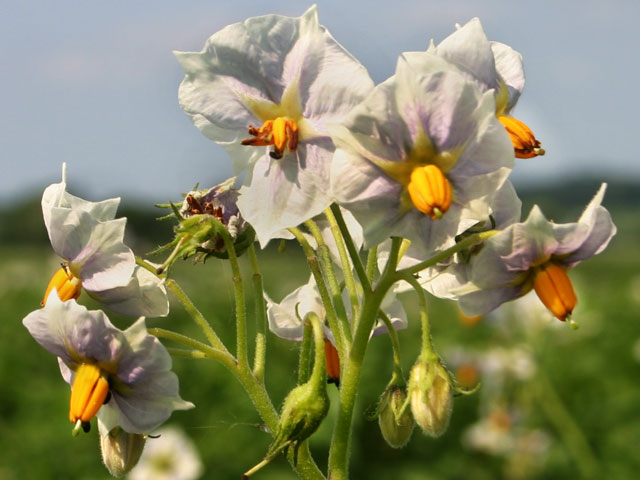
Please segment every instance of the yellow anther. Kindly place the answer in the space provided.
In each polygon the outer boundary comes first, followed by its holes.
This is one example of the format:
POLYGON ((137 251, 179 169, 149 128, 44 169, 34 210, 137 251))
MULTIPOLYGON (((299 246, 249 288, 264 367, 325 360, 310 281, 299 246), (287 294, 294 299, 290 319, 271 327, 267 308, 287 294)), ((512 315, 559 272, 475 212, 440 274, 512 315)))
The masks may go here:
POLYGON ((564 321, 573 311, 577 303, 577 298, 569 278, 565 269, 552 263, 547 263, 538 269, 534 279, 534 288, 538 296, 543 303, 553 314, 559 320, 564 321))
POLYGON ((97 366, 92 364, 81 364, 76 371, 71 393, 69 416, 69 420, 75 424, 79 420, 82 422, 89 422, 97 413, 106 400, 109 390, 108 382, 105 376, 97 366))
POLYGON ((49 283, 45 292, 44 297, 41 303, 41 306, 45 306, 48 297, 54 286, 61 301, 65 301, 78 298, 81 293, 82 281, 72 274, 67 267, 63 266, 54 274, 49 283))
POLYGON ((278 117, 272 120, 268 120, 259 128, 250 125, 248 131, 253 137, 241 141, 242 145, 253 146, 261 146, 274 145, 274 151, 269 153, 271 157, 277 159, 282 158, 286 148, 291 152, 295 152, 297 148, 299 131, 298 126, 295 121, 284 117, 278 117))
POLYGON ((536 156, 545 154, 545 150, 541 148, 541 142, 536 139, 532 131, 526 124, 515 118, 507 116, 501 116, 497 118, 505 128, 511 140, 514 148, 516 158, 531 158, 536 156))
POLYGON ((441 218, 443 214, 447 212, 450 207, 452 198, 452 190, 450 182, 445 176, 439 167, 431 164, 414 168, 410 177, 410 182, 407 188, 411 199, 415 207, 421 212, 429 216, 434 220, 441 218))

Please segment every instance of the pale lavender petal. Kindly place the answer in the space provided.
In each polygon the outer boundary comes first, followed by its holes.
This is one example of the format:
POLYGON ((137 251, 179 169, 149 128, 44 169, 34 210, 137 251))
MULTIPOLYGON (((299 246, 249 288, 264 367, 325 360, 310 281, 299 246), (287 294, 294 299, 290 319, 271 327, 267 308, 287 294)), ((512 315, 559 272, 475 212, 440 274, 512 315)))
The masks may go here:
POLYGON ((131 433, 148 433, 168 419, 173 410, 193 408, 193 403, 183 401, 179 395, 178 377, 171 371, 172 361, 167 350, 156 337, 148 334, 142 317, 123 333, 128 342, 120 356, 116 375, 118 382, 112 382, 112 398, 109 404, 117 406, 121 414, 119 420, 121 427, 131 433))
POLYGON ((482 90, 499 88, 498 79, 494 62, 494 56, 489 42, 478 18, 474 18, 450 35, 437 45, 435 52, 458 67, 463 73, 473 80, 484 86, 482 90))
POLYGON ((72 300, 64 302, 59 300, 57 293, 54 289, 49 296, 45 307, 29 314, 22 322, 37 342, 50 352, 58 357, 72 370, 81 363, 97 363, 112 370, 122 350, 125 340, 122 332, 115 328, 102 311, 89 311, 72 300))
POLYGON ((56 208, 85 211, 98 221, 105 221, 114 219, 121 198, 113 198, 98 202, 91 202, 72 195, 66 192, 66 184, 62 182, 57 184, 53 184, 46 188, 43 194, 42 201, 42 208, 45 225, 50 231, 51 217, 51 211, 56 208))
POLYGON ((99 291, 88 291, 90 295, 114 312, 134 317, 144 316, 151 318, 166 316, 169 312, 169 303, 164 281, 142 267, 136 266, 128 284, 122 287, 99 291))
POLYGON ((508 99, 506 108, 504 113, 508 113, 516 104, 525 86, 525 76, 522 55, 507 45, 499 42, 490 42, 495 61, 495 67, 497 72, 505 83, 508 90, 508 99))
POLYGON ((238 206, 243 217, 255 229, 258 240, 263 247, 282 229, 296 226, 320 213, 331 204, 333 199, 330 191, 329 170, 333 153, 326 141, 301 144, 295 154, 288 154, 277 161, 265 154, 255 165, 249 184, 245 184, 240 190, 238 206))

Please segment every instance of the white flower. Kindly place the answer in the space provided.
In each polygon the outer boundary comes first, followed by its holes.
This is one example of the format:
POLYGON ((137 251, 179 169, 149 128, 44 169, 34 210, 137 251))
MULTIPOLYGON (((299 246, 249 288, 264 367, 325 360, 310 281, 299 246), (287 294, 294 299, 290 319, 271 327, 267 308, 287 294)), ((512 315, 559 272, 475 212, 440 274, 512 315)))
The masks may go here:
POLYGON ((98 202, 90 202, 69 194, 66 190, 65 169, 63 164, 63 181, 45 188, 42 199, 42 208, 44 220, 53 249, 64 261, 62 268, 54 275, 45 293, 43 304, 55 287, 61 299, 77 298, 83 288, 92 296, 115 312, 133 316, 144 316, 155 317, 168 315, 169 306, 166 291, 160 279, 137 266, 133 252, 123 242, 126 218, 114 219, 120 199, 114 198, 98 202))
POLYGON ((175 427, 166 427, 155 432, 158 434, 147 439, 146 445, 138 464, 128 475, 128 480, 194 480, 200 477, 204 471, 204 467, 193 441, 181 430, 175 427))
POLYGON ((338 121, 369 92, 374 85, 366 71, 318 22, 317 9, 313 6, 299 18, 270 15, 256 17, 228 26, 211 37, 201 52, 175 52, 186 74, 179 91, 180 105, 204 134, 224 147, 230 153, 235 173, 246 172, 238 205, 243 216, 254 228, 262 246, 279 230, 295 226, 325 209, 332 201, 329 185, 329 172, 334 146, 327 132, 327 124, 338 121))

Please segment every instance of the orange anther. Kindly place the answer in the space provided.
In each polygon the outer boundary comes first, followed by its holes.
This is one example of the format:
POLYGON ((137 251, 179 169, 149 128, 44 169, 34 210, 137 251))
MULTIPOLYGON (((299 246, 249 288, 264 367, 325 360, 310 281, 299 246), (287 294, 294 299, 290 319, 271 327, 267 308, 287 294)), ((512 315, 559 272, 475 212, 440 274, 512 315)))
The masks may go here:
POLYGON ((505 128, 511 140, 514 147, 515 156, 518 158, 531 158, 536 156, 545 154, 545 150, 541 148, 541 142, 536 139, 532 131, 526 124, 515 118, 507 116, 500 116, 498 119, 505 128))
POLYGON ((286 148, 291 152, 295 152, 297 148, 298 138, 298 126, 295 121, 282 117, 278 117, 273 120, 268 120, 259 128, 250 125, 247 132, 254 137, 242 140, 242 145, 253 146, 261 146, 274 145, 274 151, 270 152, 270 156, 275 159, 280 159, 284 154, 286 148))
POLYGON ((539 268, 534 279, 534 288, 538 296, 543 303, 559 320, 564 321, 573 311, 577 303, 577 299, 570 280, 564 268, 552 263, 548 263, 539 268))

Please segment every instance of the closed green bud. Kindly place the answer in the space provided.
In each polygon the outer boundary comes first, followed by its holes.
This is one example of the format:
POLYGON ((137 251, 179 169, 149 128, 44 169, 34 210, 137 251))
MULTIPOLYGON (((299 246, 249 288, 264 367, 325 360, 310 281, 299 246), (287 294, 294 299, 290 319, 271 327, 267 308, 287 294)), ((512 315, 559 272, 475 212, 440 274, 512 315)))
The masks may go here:
POLYGON ((129 433, 123 430, 118 426, 105 435, 101 435, 100 440, 101 451, 104 464, 112 476, 117 477, 121 477, 130 471, 138 462, 143 451, 147 435, 129 433))
POLYGON ((410 409, 405 406, 407 395, 405 387, 396 385, 388 387, 382 395, 380 399, 378 420, 381 433, 386 442, 393 448, 401 448, 406 445, 411 437, 414 426, 414 421, 410 409))
POLYGON ((415 421, 426 434, 433 437, 438 437, 445 431, 448 425, 453 405, 453 390, 451 376, 437 357, 433 356, 426 360, 420 356, 412 368, 410 375, 408 388, 410 399, 411 411, 415 421))

